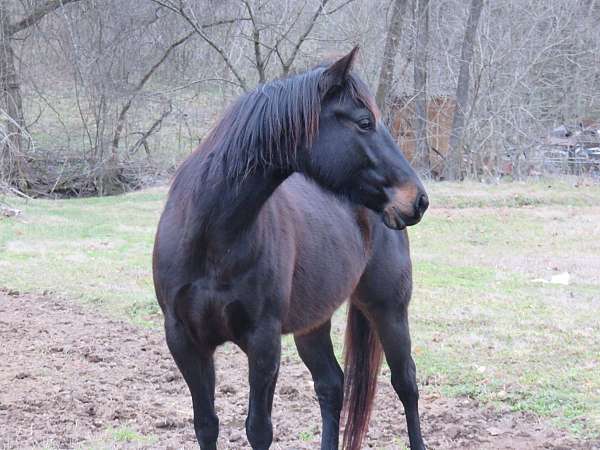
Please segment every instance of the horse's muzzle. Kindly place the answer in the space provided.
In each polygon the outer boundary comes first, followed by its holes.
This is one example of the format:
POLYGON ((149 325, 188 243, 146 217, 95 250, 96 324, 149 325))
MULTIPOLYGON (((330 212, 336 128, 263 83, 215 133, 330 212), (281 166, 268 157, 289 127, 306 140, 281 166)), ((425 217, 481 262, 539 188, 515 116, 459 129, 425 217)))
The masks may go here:
POLYGON ((389 228, 397 230, 401 230, 408 226, 417 224, 423 216, 429 205, 429 200, 427 195, 422 188, 415 185, 409 185, 404 187, 387 188, 386 193, 388 194, 389 202, 384 208, 382 215, 383 222, 389 228))

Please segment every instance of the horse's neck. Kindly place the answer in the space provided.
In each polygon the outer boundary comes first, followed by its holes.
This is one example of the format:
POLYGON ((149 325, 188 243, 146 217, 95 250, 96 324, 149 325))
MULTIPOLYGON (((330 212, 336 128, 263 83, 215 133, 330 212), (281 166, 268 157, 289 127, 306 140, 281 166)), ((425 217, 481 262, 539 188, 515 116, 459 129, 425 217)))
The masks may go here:
POLYGON ((277 188, 290 174, 276 169, 272 168, 264 170, 258 170, 247 175, 237 183, 229 183, 221 180, 200 194, 202 197, 199 203, 205 207, 200 220, 204 222, 202 228, 206 241, 215 252, 227 251, 234 242, 244 239, 257 230, 256 222, 262 207, 277 188))

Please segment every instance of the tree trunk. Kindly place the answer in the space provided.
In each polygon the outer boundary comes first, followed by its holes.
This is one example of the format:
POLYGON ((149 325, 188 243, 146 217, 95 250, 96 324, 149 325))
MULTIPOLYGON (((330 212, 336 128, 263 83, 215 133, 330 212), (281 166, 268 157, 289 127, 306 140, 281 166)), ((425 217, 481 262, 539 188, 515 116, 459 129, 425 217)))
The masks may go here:
POLYGON ((1 178, 17 186, 21 189, 27 187, 29 172, 28 165, 24 155, 26 144, 23 135, 25 125, 20 87, 15 64, 15 56, 11 45, 10 24, 7 10, 5 6, 0 6, 0 90, 1 94, 0 107, 6 116, 5 125, 6 137, 2 136, 3 142, 0 149, 1 173, 1 178))
POLYGON ((261 45, 260 38, 260 33, 258 29, 253 30, 253 40, 255 55, 255 60, 256 68, 258 75, 258 80, 259 84, 264 84, 266 81, 265 67, 265 63, 262 58, 261 54, 260 45, 261 45))
POLYGON ((473 56, 473 49, 476 32, 477 27, 483 6, 485 0, 472 0, 470 6, 461 53, 460 65, 456 93, 456 106, 449 141, 448 156, 448 160, 446 164, 446 171, 447 179, 454 180, 461 178, 462 174, 462 141, 464 132, 465 120, 465 112, 469 99, 470 67, 473 56))
POLYGON ((415 21, 416 35, 414 66, 415 110, 416 157, 417 169, 424 174, 428 175, 430 170, 429 146, 427 135, 427 71, 428 49, 429 25, 429 0, 416 0, 417 4, 415 21))
POLYGON ((381 110, 384 121, 387 121, 390 111, 390 101, 389 96, 393 84, 395 63, 395 58, 399 48, 401 37, 403 16, 406 9, 407 0, 392 0, 392 17, 387 32, 383 58, 376 95, 376 102, 381 110))
POLYGON ((266 62, 262 56, 261 48, 262 42, 261 44, 260 28, 255 17, 251 6, 248 1, 244 1, 246 8, 251 20, 253 28, 252 37, 254 49, 255 57, 255 64, 258 75, 258 80, 259 84, 264 84, 266 81, 266 77, 265 68, 266 62))
POLYGON ((21 189, 26 189, 33 181, 32 173, 26 158, 27 143, 23 133, 26 125, 24 117, 20 84, 15 64, 15 57, 14 50, 11 45, 14 35, 36 24, 49 13, 70 3, 76 2, 81 0, 48 0, 34 9, 26 8, 29 14, 15 23, 11 23, 8 8, 5 1, 1 0, 0 7, 0 108, 6 116, 6 138, 0 135, 1 140, 0 147, 0 178, 11 184, 15 184, 21 189))

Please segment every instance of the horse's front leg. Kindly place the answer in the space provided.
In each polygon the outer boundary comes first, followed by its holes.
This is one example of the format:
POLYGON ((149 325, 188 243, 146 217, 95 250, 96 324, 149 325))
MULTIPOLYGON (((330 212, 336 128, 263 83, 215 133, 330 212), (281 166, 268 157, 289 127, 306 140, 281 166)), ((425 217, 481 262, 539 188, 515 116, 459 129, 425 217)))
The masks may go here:
POLYGON ((165 322, 166 340, 170 351, 188 386, 192 397, 194 416, 194 426, 197 440, 202 450, 215 450, 219 431, 219 421, 214 407, 215 373, 213 355, 214 348, 206 346, 203 347, 192 341, 181 322, 171 316, 167 316, 165 322))
POLYGON ((377 329, 391 373, 391 382, 393 387, 404 406, 411 450, 424 450, 425 448, 421 432, 418 405, 419 394, 416 379, 416 370, 414 362, 411 356, 411 344, 407 312, 408 300, 404 303, 393 303, 379 306, 372 311, 376 324, 377 329))
POLYGON ((314 386, 320 406, 322 419, 322 427, 321 450, 337 450, 339 442, 339 424, 343 398, 343 388, 344 376, 335 356, 330 335, 331 322, 327 320, 325 324, 307 334, 295 337, 295 342, 299 355, 311 373, 314 382, 314 386))
POLYGON ((257 322, 247 337, 244 348, 247 354, 249 366, 249 381, 250 387, 248 415, 246 421, 246 433, 250 444, 254 450, 261 450, 268 449, 272 443, 273 435, 271 416, 273 397, 279 368, 281 344, 281 323, 277 320, 270 318, 257 322))

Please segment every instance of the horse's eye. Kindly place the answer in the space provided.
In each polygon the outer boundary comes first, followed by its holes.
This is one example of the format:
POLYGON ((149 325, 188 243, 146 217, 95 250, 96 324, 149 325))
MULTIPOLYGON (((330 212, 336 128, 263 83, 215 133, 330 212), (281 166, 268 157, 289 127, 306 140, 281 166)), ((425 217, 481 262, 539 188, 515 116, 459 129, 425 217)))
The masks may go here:
POLYGON ((364 118, 358 121, 358 126, 363 130, 371 130, 373 127, 372 121, 371 120, 367 118, 364 118))

